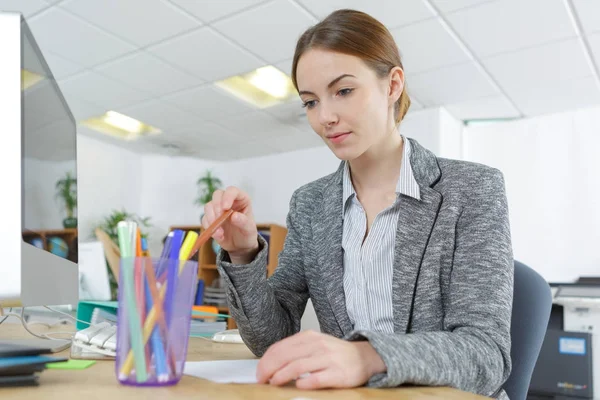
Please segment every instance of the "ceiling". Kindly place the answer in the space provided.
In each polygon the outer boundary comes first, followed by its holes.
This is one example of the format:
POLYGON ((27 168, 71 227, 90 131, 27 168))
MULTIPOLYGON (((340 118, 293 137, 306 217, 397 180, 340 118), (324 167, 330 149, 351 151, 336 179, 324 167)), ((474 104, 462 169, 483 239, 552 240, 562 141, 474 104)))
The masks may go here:
POLYGON ((80 125, 79 133, 111 142, 137 152, 187 155, 206 159, 227 160, 257 156, 323 145, 307 124, 298 99, 266 110, 259 110, 245 104, 212 85, 214 81, 271 64, 289 74, 296 40, 303 31, 337 8, 354 8, 367 12, 387 25, 397 42, 405 66, 408 92, 413 100, 411 111, 431 107, 443 106, 458 119, 516 118, 550 113, 600 104, 600 1, 590 0, 326 0, 37 0, 0 0, 0 9, 23 13, 77 121, 99 115, 110 109, 132 116, 161 129, 163 134, 128 142, 105 137, 80 125))

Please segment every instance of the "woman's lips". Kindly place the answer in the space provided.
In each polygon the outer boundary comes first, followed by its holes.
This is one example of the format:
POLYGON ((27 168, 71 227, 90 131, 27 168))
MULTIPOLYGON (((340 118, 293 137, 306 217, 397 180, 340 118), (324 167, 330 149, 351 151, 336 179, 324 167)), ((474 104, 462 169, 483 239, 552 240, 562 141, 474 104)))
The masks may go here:
POLYGON ((328 139, 332 142, 336 144, 343 142, 350 134, 352 132, 342 132, 344 133, 339 133, 328 136, 328 139))

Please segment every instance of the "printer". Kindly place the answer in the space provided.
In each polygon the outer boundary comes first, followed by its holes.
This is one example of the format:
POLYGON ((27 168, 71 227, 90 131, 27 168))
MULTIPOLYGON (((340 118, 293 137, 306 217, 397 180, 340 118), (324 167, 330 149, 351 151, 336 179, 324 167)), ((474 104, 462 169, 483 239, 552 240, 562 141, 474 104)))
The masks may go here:
POLYGON ((552 310, 545 338, 533 373, 527 398, 528 400, 543 399, 600 399, 600 284, 579 282, 578 283, 552 284, 553 302, 552 310))

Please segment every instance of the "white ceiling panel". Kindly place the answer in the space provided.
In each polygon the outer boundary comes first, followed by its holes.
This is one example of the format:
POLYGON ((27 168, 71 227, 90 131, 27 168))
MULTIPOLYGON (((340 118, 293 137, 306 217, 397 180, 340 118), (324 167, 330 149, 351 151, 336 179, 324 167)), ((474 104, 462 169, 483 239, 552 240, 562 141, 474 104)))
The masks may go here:
POLYGON ((101 66, 95 70, 102 74, 119 81, 131 87, 149 92, 157 96, 161 96, 181 90, 190 87, 199 85, 203 83, 201 79, 175 68, 158 58, 143 51, 140 51, 133 54, 101 66))
POLYGON ((32 32, 37 43, 43 51, 51 51, 82 66, 90 67, 117 57, 134 49, 131 45, 107 33, 56 7, 41 13, 32 18, 29 22, 32 32))
POLYGON ((297 5, 289 0, 276 0, 215 23, 213 27, 225 35, 229 37, 263 59, 270 63, 276 63, 293 57, 295 47, 298 39, 305 30, 317 21, 297 5))
POLYGON ((203 143, 206 144, 207 148, 214 149, 242 147, 244 143, 241 138, 224 128, 214 123, 208 122, 207 123, 203 123, 192 129, 176 133, 175 136, 194 143, 199 139, 199 143, 203 143))
POLYGON ((164 97, 163 100, 172 104, 183 110, 193 113, 196 116, 203 119, 214 119, 231 115, 237 115, 246 113, 256 109, 239 100, 211 84, 189 90, 183 91, 164 97))
POLYGON ((179 132, 189 131, 195 129, 205 122, 190 113, 179 109, 163 101, 155 100, 151 100, 146 102, 117 110, 117 111, 151 125, 159 129, 163 132, 161 138, 166 138, 179 132))
POLYGON ((88 71, 59 82, 59 86, 66 97, 73 96, 110 109, 120 108, 132 104, 137 103, 150 98, 151 95, 126 86, 121 83, 94 72, 88 71))
POLYGON ((530 116, 566 111, 588 106, 600 104, 600 89, 593 77, 586 78, 539 87, 533 90, 517 91, 511 91, 509 94, 517 106, 525 115, 530 116))
POLYGON ((72 96, 66 99, 68 106, 76 121, 82 121, 91 117, 103 115, 109 109, 104 107, 93 104, 72 96))
POLYGON ((570 81, 592 75, 593 72, 585 56, 585 50, 579 39, 570 39, 514 52, 506 53, 482 60, 487 70, 496 80, 500 86, 506 89, 533 88, 539 86, 553 85, 560 81, 570 81))
POLYGON ((305 108, 302 107, 302 103, 299 98, 286 103, 273 106, 265 109, 265 111, 279 120, 286 123, 296 124, 301 123, 306 127, 310 128, 307 118, 305 108))
POLYGON ((408 112, 419 110, 424 108, 424 107, 420 102, 419 100, 409 94, 409 96, 411 103, 408 112))
POLYGON ((597 67, 600 68, 600 33, 596 33, 596 34, 591 35, 588 37, 588 41, 591 50, 597 67))
POLYGON ((444 106, 452 115, 461 120, 478 119, 509 118, 515 118, 520 116, 520 112, 503 96, 492 96, 473 100, 450 104, 444 106))
POLYGON ((577 16, 581 24, 583 29, 585 33, 600 32, 600 1, 596 0, 572 0, 574 5, 577 16))
POLYGON ((100 1, 78 0, 68 0, 59 6, 69 11, 129 42, 142 47, 176 35, 199 26, 199 22, 168 2, 160 0, 104 0, 100 1))
POLYGON ((404 68, 407 73, 415 73, 470 61, 470 57, 464 50, 456 39, 450 35, 446 29, 438 19, 431 19, 426 21, 416 23, 408 26, 393 30, 392 33, 397 44, 401 55, 404 68), (425 42, 430 43, 426 51, 424 51, 423 44, 425 42))
POLYGON ((497 0, 430 0, 439 11, 446 14, 459 10, 463 9, 477 6, 481 4, 497 0))
POLYGON ((190 73, 206 81, 214 81, 242 73, 250 71, 264 65, 264 62, 244 50, 210 28, 206 27, 193 32, 162 43, 156 46, 150 47, 149 51, 170 63, 178 66, 190 73))
POLYGON ((289 59, 278 63, 274 65, 278 69, 286 74, 291 77, 292 67, 293 63, 293 59, 289 59))
POLYGON ((475 99, 498 94, 496 89, 488 79, 474 63, 467 63, 460 65, 444 68, 407 77, 407 86, 409 95, 413 94, 422 102, 427 106, 431 106, 440 105, 475 99))
POLYGON ((281 122, 274 117, 262 111, 255 111, 253 112, 218 120, 218 124, 229 130, 234 134, 241 137, 246 140, 266 140, 271 139, 276 140, 281 137, 294 134, 298 131, 293 127, 285 124, 281 122))
POLYGON ((384 24, 389 29, 412 23, 433 17, 434 13, 426 4, 425 0, 405 0, 401 1, 375 0, 366 1, 362 0, 298 0, 299 3, 303 5, 320 19, 324 19, 329 14, 337 9, 344 9, 342 8, 355 9, 364 12, 372 16, 384 24))
POLYGON ((575 37, 576 33, 573 25, 567 13, 563 0, 503 0, 484 4, 480 6, 466 9, 449 15, 447 19, 457 33, 475 53, 480 58, 563 39, 575 37))
POLYGON ((0 11, 20 12, 26 18, 40 11, 49 6, 49 4, 41 0, 0 0, 0 11))
POLYGON ((309 148, 322 147, 326 146, 322 139, 313 131, 302 131, 296 133, 296 132, 291 135, 287 135, 267 142, 269 146, 274 148, 279 151, 284 152, 300 150, 309 148))
POLYGON ((213 21, 241 11, 265 2, 267 0, 204 0, 200 1, 196 0, 169 0, 172 2, 201 20, 208 23, 213 21))
POLYGON ((63 79, 76 74, 84 70, 86 68, 68 60, 49 51, 44 51, 43 56, 50 69, 54 78, 58 80, 63 79))

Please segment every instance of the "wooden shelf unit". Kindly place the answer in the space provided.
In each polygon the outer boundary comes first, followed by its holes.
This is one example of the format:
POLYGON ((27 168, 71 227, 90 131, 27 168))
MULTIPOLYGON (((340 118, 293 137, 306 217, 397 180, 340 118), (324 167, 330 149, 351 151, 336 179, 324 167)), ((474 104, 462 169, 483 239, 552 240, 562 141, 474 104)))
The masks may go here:
MULTIPOLYGON (((277 267, 279 254, 282 250, 287 232, 286 228, 276 224, 267 223, 265 224, 257 224, 257 230, 260 232, 268 233, 269 237, 269 249, 267 271, 267 276, 271 276, 277 267)), ((205 283, 205 287, 212 285, 213 281, 219 278, 219 275, 216 264, 216 255, 212 248, 212 238, 199 249, 198 262, 198 278, 203 279, 205 283)), ((202 230, 201 225, 185 225, 183 226, 171 226, 170 231, 177 229, 185 231, 195 231, 199 234, 202 230)), ((232 329, 236 327, 235 321, 230 317, 228 320, 228 329, 232 329)), ((229 314, 228 307, 219 307, 219 313, 229 314)))
POLYGON ((69 248, 77 237, 78 236, 78 232, 76 228, 71 228, 69 229, 61 229, 39 230, 28 230, 22 232, 22 236, 24 241, 29 242, 36 237, 41 239, 45 250, 49 251, 48 240, 51 237, 59 237, 64 240, 69 248))

